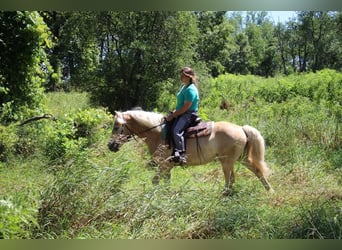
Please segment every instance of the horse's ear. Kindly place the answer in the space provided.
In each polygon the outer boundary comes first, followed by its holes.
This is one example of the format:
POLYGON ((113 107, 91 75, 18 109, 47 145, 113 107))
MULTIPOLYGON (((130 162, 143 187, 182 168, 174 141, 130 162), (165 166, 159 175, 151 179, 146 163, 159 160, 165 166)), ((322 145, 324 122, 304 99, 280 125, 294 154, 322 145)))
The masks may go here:
POLYGON ((124 118, 123 117, 123 113, 115 111, 115 117, 116 121, 120 124, 125 124, 126 122, 124 118))

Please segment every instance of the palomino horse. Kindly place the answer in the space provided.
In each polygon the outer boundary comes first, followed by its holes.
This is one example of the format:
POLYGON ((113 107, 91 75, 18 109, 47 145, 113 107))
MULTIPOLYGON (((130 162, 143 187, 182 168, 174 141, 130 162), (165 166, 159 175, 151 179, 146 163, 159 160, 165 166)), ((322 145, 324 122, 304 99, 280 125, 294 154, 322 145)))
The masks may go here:
MULTIPOLYGON (((258 177, 267 190, 272 191, 273 190, 267 179, 270 171, 264 160, 265 147, 263 138, 257 129, 247 125, 241 126, 227 122, 222 121, 213 123, 211 135, 195 138, 188 138, 186 144, 187 165, 200 165, 218 159, 221 163, 223 169, 225 180, 225 186, 224 195, 228 195, 235 180, 233 169, 235 161, 239 160, 258 177)), ((157 173, 153 180, 154 184, 158 184, 161 176, 166 176, 169 180, 174 163, 169 160, 171 153, 171 149, 164 145, 164 141, 162 137, 162 126, 164 118, 162 114, 137 110, 123 112, 115 112, 114 126, 112 132, 111 138, 108 144, 109 149, 113 151, 118 151, 121 145, 129 140, 135 135, 144 140, 148 147, 150 153, 159 166, 157 173)))

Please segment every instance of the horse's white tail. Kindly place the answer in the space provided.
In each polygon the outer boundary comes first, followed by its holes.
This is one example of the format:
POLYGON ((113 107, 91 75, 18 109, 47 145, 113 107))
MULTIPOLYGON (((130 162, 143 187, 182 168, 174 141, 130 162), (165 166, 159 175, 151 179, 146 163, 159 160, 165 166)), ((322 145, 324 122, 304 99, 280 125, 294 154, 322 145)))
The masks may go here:
POLYGON ((258 176, 260 175, 260 174, 266 178, 268 177, 271 172, 266 163, 264 158, 265 152, 265 144, 264 139, 260 133, 257 129, 248 125, 246 125, 242 127, 242 128, 246 134, 248 138, 248 139, 245 151, 247 159, 246 166, 258 176))

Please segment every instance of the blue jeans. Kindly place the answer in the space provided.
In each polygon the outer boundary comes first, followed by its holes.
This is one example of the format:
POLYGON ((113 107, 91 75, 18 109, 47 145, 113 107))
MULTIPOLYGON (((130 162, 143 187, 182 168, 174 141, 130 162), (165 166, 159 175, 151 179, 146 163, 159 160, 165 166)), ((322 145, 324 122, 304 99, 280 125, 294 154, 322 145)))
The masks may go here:
POLYGON ((196 115, 196 112, 188 111, 175 119, 172 126, 172 135, 174 148, 174 152, 178 152, 181 155, 185 153, 185 147, 184 130, 189 127, 193 123, 196 118, 197 117, 193 114, 195 113, 196 115))

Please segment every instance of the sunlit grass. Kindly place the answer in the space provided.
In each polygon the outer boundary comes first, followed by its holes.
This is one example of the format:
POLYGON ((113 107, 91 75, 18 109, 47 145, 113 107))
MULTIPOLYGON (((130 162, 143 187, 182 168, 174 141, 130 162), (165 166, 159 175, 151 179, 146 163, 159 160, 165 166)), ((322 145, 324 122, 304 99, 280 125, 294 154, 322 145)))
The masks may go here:
MULTIPOLYGON (((239 162, 234 165, 236 180, 231 196, 222 196, 224 178, 220 163, 216 161, 201 166, 179 167, 172 169, 170 183, 162 180, 159 186, 155 186, 151 183, 156 171, 143 140, 137 139, 124 144, 119 152, 114 153, 108 150, 107 143, 111 131, 110 127, 104 126, 89 146, 81 148, 79 152, 68 152, 69 158, 59 161, 50 161, 43 153, 44 138, 41 130, 37 136, 42 144, 32 149, 32 156, 10 157, 8 163, 0 163, 0 200, 6 200, 0 204, 0 209, 5 216, 0 223, 7 226, 6 230, 0 231, 0 238, 56 238, 169 239, 190 239, 194 238, 215 239, 267 239, 302 238, 342 238, 342 174, 339 165, 340 159, 337 149, 327 154, 320 145, 333 145, 328 134, 332 131, 334 123, 325 122, 328 132, 319 129, 317 124, 310 124, 317 113, 304 111, 313 108, 307 100, 296 118, 289 113, 287 118, 275 113, 286 110, 283 105, 271 104, 245 109, 239 106, 229 111, 216 109, 212 118, 221 119, 239 123, 248 123, 259 128, 266 141, 266 161, 274 173, 268 178, 276 193, 268 193, 255 175, 239 162)), ((89 107, 87 93, 49 93, 46 105, 47 111, 61 120, 67 115, 89 107)), ((324 120, 325 110, 318 109, 319 121, 324 120)), ((292 105, 302 105, 297 99, 292 105)), ((43 123, 36 128, 44 128, 43 123)), ((34 142, 34 134, 30 139, 34 142)))
POLYGON ((89 94, 85 92, 79 93, 81 92, 54 92, 50 93, 47 93, 46 96, 45 102, 46 110, 54 116, 57 117, 62 117, 66 114, 74 112, 78 110, 82 110, 88 107, 89 107, 89 97, 88 99, 89 94))

